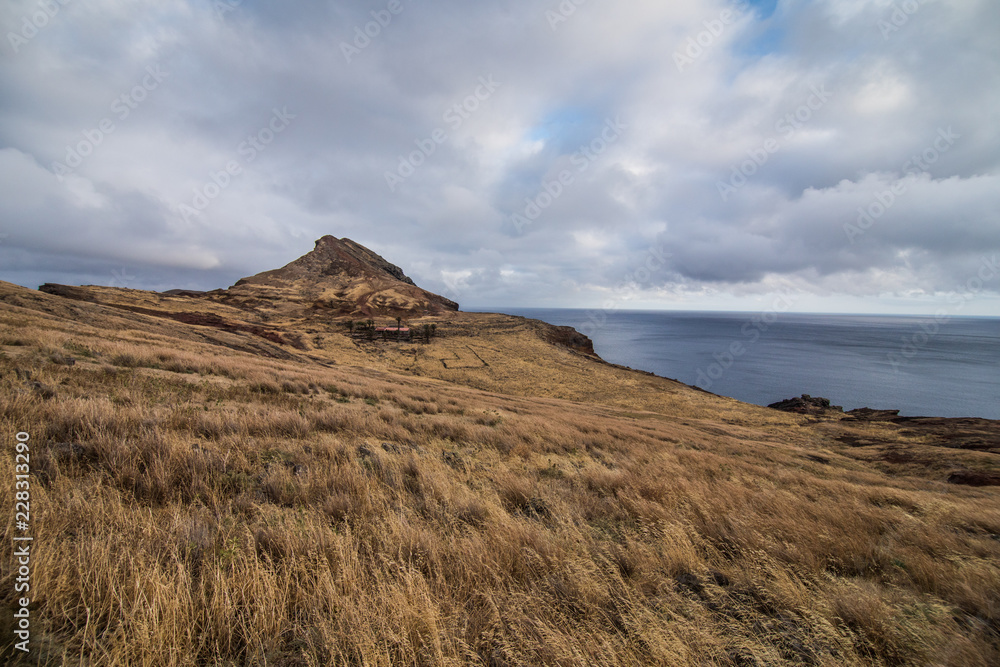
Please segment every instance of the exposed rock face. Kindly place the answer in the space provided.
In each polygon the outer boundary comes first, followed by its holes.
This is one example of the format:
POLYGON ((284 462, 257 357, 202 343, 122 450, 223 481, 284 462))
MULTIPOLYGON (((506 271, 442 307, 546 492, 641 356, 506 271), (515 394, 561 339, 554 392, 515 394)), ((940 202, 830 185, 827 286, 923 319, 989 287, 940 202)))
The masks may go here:
POLYGON ((801 396, 770 404, 769 408, 800 414, 815 415, 827 415, 831 413, 835 416, 844 414, 848 419, 858 421, 892 421, 898 417, 899 410, 878 410, 865 407, 844 412, 842 406, 831 405, 830 400, 822 397, 813 397, 807 394, 801 396))
POLYGON ((280 314, 290 314, 296 310, 309 310, 337 315, 372 316, 415 316, 440 314, 458 310, 458 304, 448 299, 417 287, 401 269, 370 250, 350 240, 324 236, 316 242, 314 250, 283 267, 244 278, 223 293, 220 300, 226 303, 263 311, 273 310, 280 314))
POLYGON ((575 351, 588 356, 598 357, 593 347, 593 341, 587 336, 581 333, 572 327, 566 326, 551 326, 546 336, 548 341, 569 348, 575 351))
POLYGON ((842 406, 831 406, 829 399, 818 397, 813 397, 807 394, 801 396, 771 404, 767 407, 783 411, 801 414, 824 414, 830 411, 839 412, 843 412, 842 406))
POLYGON ((345 276, 358 277, 376 277, 381 274, 414 287, 413 281, 398 267, 366 248, 346 238, 340 239, 327 235, 316 241, 314 250, 281 268, 264 272, 238 281, 235 286, 247 284, 274 284, 281 281, 314 280, 324 278, 345 276))

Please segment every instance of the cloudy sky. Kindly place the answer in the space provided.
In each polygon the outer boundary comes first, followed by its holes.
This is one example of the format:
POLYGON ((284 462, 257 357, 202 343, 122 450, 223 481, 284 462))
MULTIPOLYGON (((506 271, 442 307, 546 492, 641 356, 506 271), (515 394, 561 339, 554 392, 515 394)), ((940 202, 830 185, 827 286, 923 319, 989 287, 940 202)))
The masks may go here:
POLYGON ((761 310, 783 293, 802 311, 1000 314, 1000 4, 993 0, 499 0, 490 3, 414 0, 319 1, 187 0, 5 0, 0 12, 0 279, 32 287, 44 282, 115 285, 147 289, 223 287, 303 255, 324 234, 353 238, 401 266, 418 284, 472 307, 539 306, 761 310))

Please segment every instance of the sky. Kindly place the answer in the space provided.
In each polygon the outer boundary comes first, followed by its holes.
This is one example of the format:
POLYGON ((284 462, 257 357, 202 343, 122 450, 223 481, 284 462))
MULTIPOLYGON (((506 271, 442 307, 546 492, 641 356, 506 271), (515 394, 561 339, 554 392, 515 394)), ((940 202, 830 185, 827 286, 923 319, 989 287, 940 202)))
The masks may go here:
POLYGON ((214 289, 294 260, 325 234, 354 239, 402 267, 419 285, 471 308, 574 307, 604 309, 765 310, 779 299, 796 311, 1000 316, 1000 4, 994 0, 498 0, 489 3, 413 0, 327 1, 169 0, 5 0, 0 12, 0 279, 34 288, 45 282, 153 289, 214 289))

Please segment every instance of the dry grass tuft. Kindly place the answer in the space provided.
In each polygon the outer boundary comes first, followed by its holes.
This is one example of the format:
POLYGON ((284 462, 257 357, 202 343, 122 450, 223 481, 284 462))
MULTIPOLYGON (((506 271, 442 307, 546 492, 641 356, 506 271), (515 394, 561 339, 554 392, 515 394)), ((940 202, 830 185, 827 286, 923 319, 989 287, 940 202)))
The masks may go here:
MULTIPOLYGON (((122 327, 111 334, 63 328, 61 321, 11 308, 0 313, 16 332, 0 336, 0 430, 32 434, 33 626, 40 664, 161 665, 247 664, 484 665, 810 664, 815 665, 1000 664, 1000 512, 995 489, 958 488, 920 477, 892 476, 841 454, 834 441, 749 411, 745 421, 678 419, 643 406, 641 413, 610 404, 524 398, 365 368, 266 358, 163 333, 122 327), (25 370, 57 393, 41 401, 22 377, 25 370), (77 358, 73 366, 52 361, 55 352, 77 358), (822 447, 823 465, 803 456, 822 447)), ((2 619, 11 619, 13 571, 1 575, 2 619)), ((0 559, 13 563, 12 540, 5 539, 0 559)), ((4 484, 0 499, 13 507, 13 485, 4 484)))

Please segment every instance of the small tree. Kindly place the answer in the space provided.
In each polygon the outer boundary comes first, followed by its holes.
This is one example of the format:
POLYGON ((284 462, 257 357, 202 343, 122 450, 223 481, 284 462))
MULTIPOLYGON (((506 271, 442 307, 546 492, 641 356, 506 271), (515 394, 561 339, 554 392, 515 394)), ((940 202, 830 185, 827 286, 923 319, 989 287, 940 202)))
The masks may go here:
POLYGON ((347 326, 349 333, 353 335, 355 327, 355 323, 352 319, 347 322, 347 326))
POLYGON ((430 326, 430 330, 431 336, 437 335, 436 334, 436 323, 431 323, 430 326))
POLYGON ((431 335, 431 324, 424 324, 423 329, 424 331, 425 343, 429 343, 431 335))

